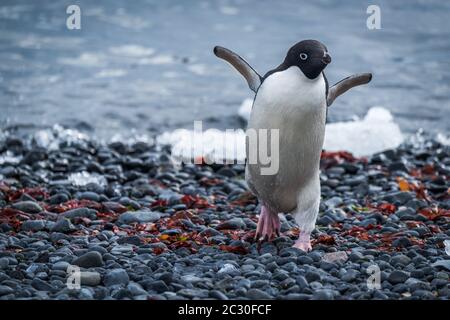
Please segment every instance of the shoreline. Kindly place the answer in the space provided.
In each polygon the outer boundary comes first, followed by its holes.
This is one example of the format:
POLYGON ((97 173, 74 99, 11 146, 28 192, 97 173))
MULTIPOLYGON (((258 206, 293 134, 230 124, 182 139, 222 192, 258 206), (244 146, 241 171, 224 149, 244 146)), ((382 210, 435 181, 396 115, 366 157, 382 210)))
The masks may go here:
POLYGON ((10 136, 0 142, 1 156, 9 149, 13 156, 22 155, 16 162, 5 159, 0 165, 0 263, 0 299, 11 299, 239 299, 450 299, 450 259, 442 242, 450 238, 450 208, 449 185, 450 147, 433 140, 423 140, 416 144, 407 143, 366 158, 356 158, 346 152, 323 152, 321 163, 322 198, 317 226, 313 234, 313 252, 306 253, 291 247, 299 231, 290 213, 282 217, 282 236, 271 243, 254 243, 253 236, 256 228, 258 204, 245 185, 242 165, 198 165, 174 166, 168 148, 137 142, 130 144, 115 142, 106 145, 90 139, 61 138, 52 149, 33 146, 32 141, 10 136), (83 273, 81 290, 67 289, 68 265, 78 265, 83 273), (381 290, 372 290, 367 287, 368 269, 371 265, 379 268, 381 290), (89 175, 73 175, 82 172, 89 175))

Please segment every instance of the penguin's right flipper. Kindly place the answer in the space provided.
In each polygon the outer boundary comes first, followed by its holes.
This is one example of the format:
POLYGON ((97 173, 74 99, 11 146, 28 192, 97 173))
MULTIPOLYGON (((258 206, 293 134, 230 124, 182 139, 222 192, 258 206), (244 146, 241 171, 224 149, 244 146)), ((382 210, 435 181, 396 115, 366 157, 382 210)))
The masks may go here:
POLYGON ((348 77, 338 82, 329 89, 327 97, 327 106, 329 106, 333 103, 336 98, 355 86, 366 84, 371 81, 372 77, 372 73, 363 73, 361 74, 356 74, 348 77))
POLYGON ((225 60, 233 66, 246 80, 251 90, 256 93, 257 90, 261 84, 262 80, 260 75, 242 58, 238 55, 230 50, 220 46, 216 46, 214 49, 214 54, 218 57, 225 60))

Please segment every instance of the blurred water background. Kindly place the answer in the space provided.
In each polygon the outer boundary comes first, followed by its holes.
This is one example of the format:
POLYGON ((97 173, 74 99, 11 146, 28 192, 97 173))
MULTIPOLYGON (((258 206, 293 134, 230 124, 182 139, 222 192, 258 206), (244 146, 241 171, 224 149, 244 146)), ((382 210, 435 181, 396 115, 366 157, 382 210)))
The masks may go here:
POLYGON ((58 124, 104 138, 164 132, 178 128, 192 128, 194 120, 204 120, 204 127, 236 128, 244 125, 237 113, 241 102, 253 96, 243 79, 226 64, 213 55, 212 48, 219 44, 237 52, 262 74, 281 63, 288 47, 300 40, 311 38, 320 40, 327 45, 334 62, 325 70, 329 81, 333 83, 350 74, 361 72, 374 72, 374 77, 370 85, 355 89, 338 99, 329 111, 329 122, 341 122, 364 116, 372 106, 382 106, 390 111, 404 133, 414 133, 420 128, 433 133, 448 133, 450 128, 449 114, 450 70, 450 1, 376 1, 381 9, 381 30, 368 30, 366 26, 366 8, 373 1, 348 1, 326 0, 317 1, 273 0, 165 1, 156 0, 114 1, 50 1, 1 0, 0 6, 0 129, 36 130, 58 124), (66 7, 75 3, 81 7, 81 30, 67 30, 66 25, 66 7))

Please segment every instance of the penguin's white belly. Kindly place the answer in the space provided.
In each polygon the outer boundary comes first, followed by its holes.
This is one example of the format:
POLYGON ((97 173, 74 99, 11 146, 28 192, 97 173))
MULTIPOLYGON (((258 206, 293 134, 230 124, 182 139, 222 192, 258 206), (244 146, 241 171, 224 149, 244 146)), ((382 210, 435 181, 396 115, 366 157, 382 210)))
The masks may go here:
MULTIPOLYGON (((325 81, 322 74, 317 78, 313 80, 306 78, 298 67, 291 67, 286 70, 274 73, 265 80, 257 92, 248 126, 249 129, 279 129, 279 171, 273 175, 261 175, 261 167, 268 167, 259 162, 253 163, 247 162, 246 173, 247 182, 263 203, 278 212, 290 212, 299 207, 306 209, 320 198, 319 171, 319 161, 324 139, 326 115, 325 81)), ((247 160, 249 153, 249 148, 256 148, 255 144, 247 146, 247 160)))

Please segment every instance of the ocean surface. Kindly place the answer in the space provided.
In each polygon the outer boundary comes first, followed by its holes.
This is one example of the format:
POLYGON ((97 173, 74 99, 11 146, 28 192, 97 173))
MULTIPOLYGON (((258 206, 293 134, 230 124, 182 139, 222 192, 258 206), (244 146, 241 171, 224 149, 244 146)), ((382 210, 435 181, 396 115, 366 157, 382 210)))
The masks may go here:
POLYGON ((366 27, 367 7, 372 1, 339 1, 335 0, 307 1, 284 0, 280 1, 259 0, 179 1, 140 0, 132 1, 75 1, 81 7, 81 30, 68 30, 66 26, 66 9, 70 2, 45 0, 35 1, 2 0, 0 4, 0 128, 34 131, 58 125, 78 130, 88 135, 107 139, 143 134, 159 134, 181 128, 192 129, 194 120, 202 120, 205 128, 241 128, 246 124, 238 114, 240 104, 252 95, 244 80, 224 62, 213 55, 212 50, 215 45, 222 45, 237 52, 262 74, 279 64, 290 46, 303 39, 314 38, 326 43, 333 60, 325 71, 331 84, 353 73, 373 72, 374 78, 369 85, 355 89, 339 98, 329 111, 329 123, 345 122, 358 117, 363 120, 371 107, 381 107, 389 111, 402 133, 411 134, 421 128, 434 134, 450 132, 449 114, 450 110, 450 1, 376 1, 381 9, 381 30, 370 30, 366 27))

